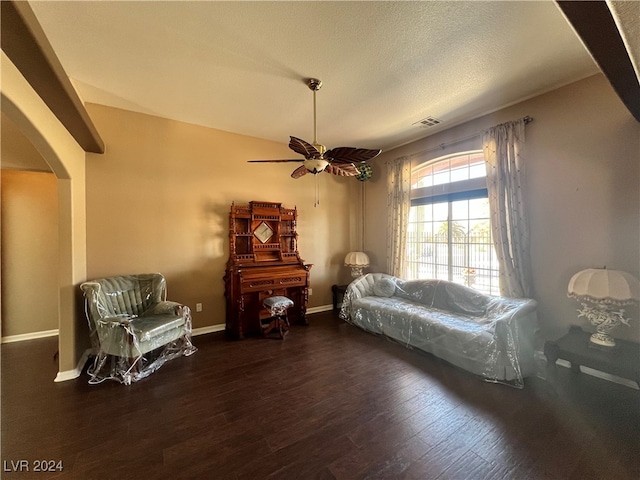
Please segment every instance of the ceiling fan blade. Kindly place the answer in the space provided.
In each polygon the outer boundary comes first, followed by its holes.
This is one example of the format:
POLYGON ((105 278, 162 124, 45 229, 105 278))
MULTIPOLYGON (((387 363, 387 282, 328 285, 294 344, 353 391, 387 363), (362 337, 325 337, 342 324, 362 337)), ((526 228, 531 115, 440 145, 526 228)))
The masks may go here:
POLYGON ((295 179, 299 178, 307 174, 309 172, 308 171, 304 165, 297 168, 292 172, 291 177, 295 179))
POLYGON ((296 152, 308 158, 313 158, 321 156, 320 152, 312 145, 305 141, 296 137, 291 136, 290 139, 289 147, 296 152))
POLYGON ((335 163, 331 164, 331 163, 325 168, 325 172, 339 176, 356 176, 360 173, 357 169, 355 165, 348 163, 337 165, 335 163))
POLYGON ((303 159, 277 159, 275 160, 248 160, 248 162, 253 163, 274 163, 293 162, 302 162, 305 160, 303 159))
POLYGON ((383 151, 379 149, 375 150, 349 147, 337 147, 327 151, 324 156, 328 159, 332 159, 333 162, 340 163, 358 163, 367 161, 379 155, 383 151))

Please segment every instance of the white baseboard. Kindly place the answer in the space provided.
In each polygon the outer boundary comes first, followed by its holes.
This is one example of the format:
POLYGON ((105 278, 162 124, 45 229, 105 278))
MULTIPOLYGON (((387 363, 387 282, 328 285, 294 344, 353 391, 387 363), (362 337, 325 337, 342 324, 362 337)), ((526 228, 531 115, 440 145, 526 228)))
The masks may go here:
POLYGON ((324 305, 315 307, 311 307, 306 310, 306 313, 309 314, 319 313, 333 310, 333 305, 329 304, 330 305, 324 305))
POLYGON ((71 370, 63 371, 59 371, 53 382, 61 382, 78 378, 81 374, 85 364, 93 351, 90 347, 83 353, 75 368, 71 370))
POLYGON ((196 336, 223 331, 225 330, 225 324, 218 324, 214 325, 192 329, 192 336, 196 336))
POLYGON ((54 329, 52 330, 42 331, 23 334, 13 335, 2 337, 1 343, 9 343, 30 340, 55 336, 59 335, 59 329, 54 329))

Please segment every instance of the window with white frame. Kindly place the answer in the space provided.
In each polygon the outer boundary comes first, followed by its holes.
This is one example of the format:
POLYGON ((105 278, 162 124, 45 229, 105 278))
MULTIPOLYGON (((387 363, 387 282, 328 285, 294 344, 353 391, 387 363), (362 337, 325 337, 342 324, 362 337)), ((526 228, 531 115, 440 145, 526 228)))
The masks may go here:
POLYGON ((412 169, 411 190, 411 204, 407 234, 405 276, 409 279, 436 278, 460 283, 493 295, 499 295, 498 274, 498 263, 491 235, 486 180, 486 169, 482 151, 468 151, 442 157, 424 163, 412 169))

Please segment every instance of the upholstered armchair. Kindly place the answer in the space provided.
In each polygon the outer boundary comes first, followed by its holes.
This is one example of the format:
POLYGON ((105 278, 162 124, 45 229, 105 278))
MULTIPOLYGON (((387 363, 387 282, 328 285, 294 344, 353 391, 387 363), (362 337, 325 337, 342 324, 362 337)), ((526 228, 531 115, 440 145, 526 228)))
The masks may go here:
POLYGON ((191 342, 191 313, 189 307, 166 299, 166 280, 160 273, 154 273, 103 278, 83 283, 81 287, 85 297, 85 306, 91 340, 96 356, 93 364, 88 370, 91 385, 108 379, 112 379, 128 385, 151 374, 167 361, 180 356, 189 356, 197 350, 191 342))

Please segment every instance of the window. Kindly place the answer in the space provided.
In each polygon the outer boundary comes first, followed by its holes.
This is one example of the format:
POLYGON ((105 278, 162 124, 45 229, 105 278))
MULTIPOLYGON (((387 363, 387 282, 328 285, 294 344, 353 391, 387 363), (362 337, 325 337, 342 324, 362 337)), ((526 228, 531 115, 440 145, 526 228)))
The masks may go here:
POLYGON ((406 278, 413 279, 434 278, 452 281, 476 288, 482 292, 495 295, 499 295, 498 274, 498 263, 491 235, 486 184, 486 170, 482 152, 472 151, 442 157, 418 166, 412 170, 412 197, 407 236, 406 253, 406 278))

